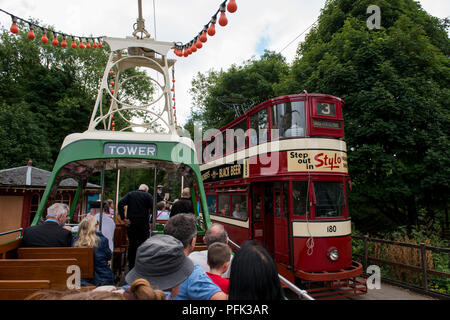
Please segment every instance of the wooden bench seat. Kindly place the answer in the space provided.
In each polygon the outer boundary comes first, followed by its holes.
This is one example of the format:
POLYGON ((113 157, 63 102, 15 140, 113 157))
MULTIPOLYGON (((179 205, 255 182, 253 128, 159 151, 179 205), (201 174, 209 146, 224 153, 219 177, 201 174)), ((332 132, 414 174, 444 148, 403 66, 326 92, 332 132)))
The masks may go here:
POLYGON ((20 247, 21 239, 16 239, 14 240, 5 242, 0 244, 0 259, 12 259, 17 257, 17 249, 20 247))
POLYGON ((81 278, 93 278, 94 274, 94 249, 86 247, 41 247, 37 248, 19 248, 17 252, 19 259, 77 259, 77 264, 81 270, 81 278))
POLYGON ((69 266, 78 264, 78 259, 0 259, 0 280, 20 280, 24 281, 33 280, 46 280, 50 281, 50 289, 63 290, 67 289, 67 279, 72 275, 66 272, 69 266))
POLYGON ((0 300, 22 300, 34 293, 41 290, 46 290, 50 289, 50 280, 0 280, 0 300))

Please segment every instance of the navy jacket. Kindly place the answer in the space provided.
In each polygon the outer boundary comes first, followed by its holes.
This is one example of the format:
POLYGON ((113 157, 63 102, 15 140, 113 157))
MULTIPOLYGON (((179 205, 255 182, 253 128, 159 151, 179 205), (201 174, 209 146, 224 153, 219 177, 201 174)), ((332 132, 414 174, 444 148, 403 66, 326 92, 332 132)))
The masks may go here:
MULTIPOLYGON (((89 279, 83 279, 94 283, 95 286, 110 285, 114 285, 114 276, 112 271, 108 263, 112 256, 112 253, 109 247, 108 240, 102 233, 96 231, 96 234, 100 240, 98 244, 94 249, 94 276, 93 281, 89 279)), ((78 235, 73 240, 73 244, 78 239, 78 235)))
POLYGON ((121 199, 118 203, 118 208, 120 216, 123 221, 124 217, 124 206, 127 205, 127 217, 132 224, 143 224, 147 225, 149 220, 150 214, 153 207, 153 197, 147 192, 140 190, 130 192, 121 199))
POLYGON ((72 232, 60 226, 57 222, 51 221, 47 221, 42 224, 26 228, 23 233, 23 237, 21 243, 21 247, 70 247, 72 243, 72 232))

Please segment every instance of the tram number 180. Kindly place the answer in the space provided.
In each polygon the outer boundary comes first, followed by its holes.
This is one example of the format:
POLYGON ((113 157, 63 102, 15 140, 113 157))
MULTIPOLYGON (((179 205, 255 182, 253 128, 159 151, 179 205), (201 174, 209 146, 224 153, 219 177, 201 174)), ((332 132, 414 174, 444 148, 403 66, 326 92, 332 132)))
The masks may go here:
POLYGON ((332 232, 336 232, 337 230, 336 225, 331 225, 327 227, 327 232, 331 233, 332 232))

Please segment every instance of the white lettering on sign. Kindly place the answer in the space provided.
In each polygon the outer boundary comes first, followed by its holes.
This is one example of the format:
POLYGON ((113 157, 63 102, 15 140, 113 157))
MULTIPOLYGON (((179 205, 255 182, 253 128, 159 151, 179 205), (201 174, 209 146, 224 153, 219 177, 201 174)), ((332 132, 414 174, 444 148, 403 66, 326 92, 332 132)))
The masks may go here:
POLYGON ((104 147, 104 153, 112 155, 131 155, 148 156, 152 156, 156 155, 156 149, 157 151, 156 145, 152 144, 127 144, 111 143, 107 143, 104 147))

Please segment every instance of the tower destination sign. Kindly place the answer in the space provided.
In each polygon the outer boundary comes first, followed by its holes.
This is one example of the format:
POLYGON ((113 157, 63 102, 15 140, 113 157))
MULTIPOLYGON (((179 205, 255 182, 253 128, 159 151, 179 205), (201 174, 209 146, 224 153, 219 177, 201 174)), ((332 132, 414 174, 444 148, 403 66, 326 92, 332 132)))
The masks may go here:
POLYGON ((106 143, 104 146, 104 154, 113 155, 125 155, 130 156, 128 155, 145 156, 155 156, 157 151, 156 144, 135 144, 113 143, 106 143))

